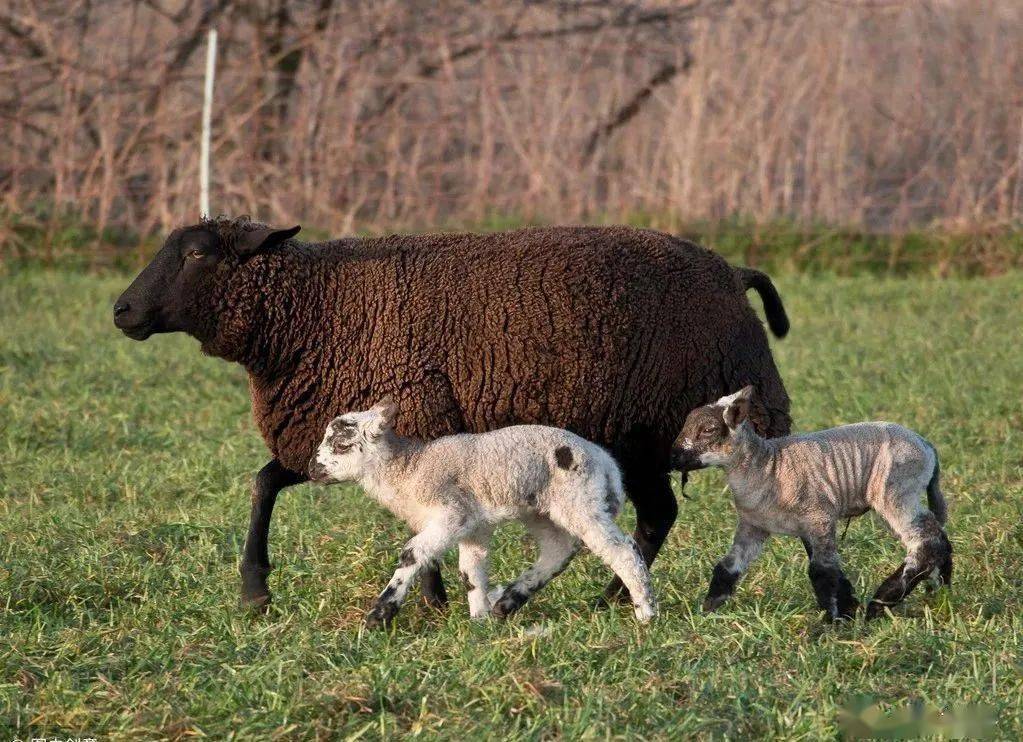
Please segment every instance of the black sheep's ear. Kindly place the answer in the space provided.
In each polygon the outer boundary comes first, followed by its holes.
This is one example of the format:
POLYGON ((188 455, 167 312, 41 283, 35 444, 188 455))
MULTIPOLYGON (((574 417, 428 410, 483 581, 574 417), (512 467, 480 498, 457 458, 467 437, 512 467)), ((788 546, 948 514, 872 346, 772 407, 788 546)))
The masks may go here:
POLYGON ((278 248, 284 241, 293 237, 301 230, 301 226, 297 225, 289 229, 277 230, 270 228, 266 228, 245 232, 239 239, 236 246, 236 250, 240 256, 245 257, 262 252, 266 252, 278 248))

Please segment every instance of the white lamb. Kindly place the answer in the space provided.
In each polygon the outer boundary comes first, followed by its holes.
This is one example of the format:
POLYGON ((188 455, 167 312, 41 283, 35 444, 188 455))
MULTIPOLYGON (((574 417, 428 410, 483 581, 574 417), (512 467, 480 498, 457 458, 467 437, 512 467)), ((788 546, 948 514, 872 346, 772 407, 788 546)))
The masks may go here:
POLYGON ((367 626, 385 625, 393 619, 419 572, 458 544, 460 573, 467 588, 471 617, 509 616, 568 565, 582 542, 614 571, 630 591, 638 620, 646 622, 657 613, 647 567, 632 539, 623 533, 614 521, 624 499, 620 469, 604 449, 565 430, 537 425, 514 426, 486 433, 453 435, 425 443, 400 437, 392 430, 397 408, 387 400, 366 411, 348 413, 334 418, 308 468, 311 479, 321 482, 353 481, 417 532, 402 550, 396 571, 367 616, 367 626), (488 550, 495 525, 513 519, 521 520, 540 546, 537 561, 506 588, 488 593, 488 550))

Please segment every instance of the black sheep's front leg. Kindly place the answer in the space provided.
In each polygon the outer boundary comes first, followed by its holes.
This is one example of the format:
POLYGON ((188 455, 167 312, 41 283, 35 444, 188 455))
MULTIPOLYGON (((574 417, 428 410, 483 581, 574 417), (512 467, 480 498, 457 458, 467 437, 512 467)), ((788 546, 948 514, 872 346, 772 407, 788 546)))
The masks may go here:
POLYGON ((420 579, 421 588, 423 599, 427 606, 434 609, 440 610, 446 607, 448 600, 439 565, 431 564, 423 569, 420 579))
POLYGON ((762 552, 765 542, 770 536, 769 532, 741 520, 737 526, 730 551, 714 567, 710 584, 702 608, 706 612, 711 612, 723 605, 734 592, 736 584, 762 552))
POLYGON ((389 625, 407 596, 409 589, 419 575, 429 567, 435 567, 446 551, 454 546, 466 533, 465 529, 456 527, 450 521, 446 521, 431 523, 418 534, 407 542, 401 553, 398 566, 388 584, 378 597, 366 618, 366 626, 370 628, 389 625))
POLYGON ((286 469, 277 459, 273 459, 262 468, 255 477, 251 499, 250 523, 244 547, 240 570, 242 580, 241 593, 242 604, 258 610, 265 610, 271 599, 267 583, 267 578, 272 568, 268 557, 268 533, 273 510, 278 493, 283 489, 306 481, 308 476, 286 469))

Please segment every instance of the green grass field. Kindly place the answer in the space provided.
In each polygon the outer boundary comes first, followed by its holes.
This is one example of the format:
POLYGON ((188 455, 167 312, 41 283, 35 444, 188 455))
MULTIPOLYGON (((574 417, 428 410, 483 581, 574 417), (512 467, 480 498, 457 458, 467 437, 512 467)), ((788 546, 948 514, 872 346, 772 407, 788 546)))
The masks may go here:
MULTIPOLYGON (((777 737, 817 739, 872 729, 904 734, 926 727, 910 713, 934 708, 950 713, 930 723, 952 735, 965 729, 946 720, 993 713, 992 736, 1009 739, 1023 736, 1023 413, 1021 409, 1023 281, 1018 273, 984 280, 780 277, 778 283, 794 322, 790 337, 773 345, 794 404, 797 430, 880 417, 901 422, 928 436, 941 452, 957 571, 952 591, 916 592, 891 621, 826 628, 815 611, 802 548, 796 540, 774 539, 729 606, 712 616, 697 611, 713 563, 728 547, 733 527, 732 509, 719 472, 697 473, 654 576, 663 614, 651 627, 637 627, 628 608, 590 609, 609 574, 587 554, 508 623, 471 623, 452 563, 444 567, 453 604, 441 615, 410 601, 391 633, 364 633, 361 616, 389 576, 406 531, 353 488, 295 487, 280 498, 271 536, 274 602, 268 616, 252 617, 237 606, 237 563, 247 521, 250 478, 267 458, 250 416, 242 369, 201 355, 194 340, 164 335, 139 345, 112 328, 109 307, 128 278, 21 269, 0 278, 0 739, 46 737, 376 738, 401 732, 444 737, 777 737)), ((859 596, 866 594, 901 560, 901 549, 879 523, 867 517, 854 521, 840 548, 859 596)), ((506 580, 532 556, 519 528, 504 530, 493 567, 506 580)))

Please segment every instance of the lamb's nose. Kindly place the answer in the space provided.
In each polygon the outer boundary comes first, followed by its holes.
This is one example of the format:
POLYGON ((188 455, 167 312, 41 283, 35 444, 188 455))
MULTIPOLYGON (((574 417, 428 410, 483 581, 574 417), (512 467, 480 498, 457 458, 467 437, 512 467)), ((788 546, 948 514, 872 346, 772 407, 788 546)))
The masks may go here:
POLYGON ((115 317, 121 315, 130 310, 130 303, 119 301, 113 305, 113 312, 115 317))
POLYGON ((314 481, 321 481, 327 478, 327 474, 326 467, 316 459, 314 459, 309 463, 308 471, 310 478, 314 481))

